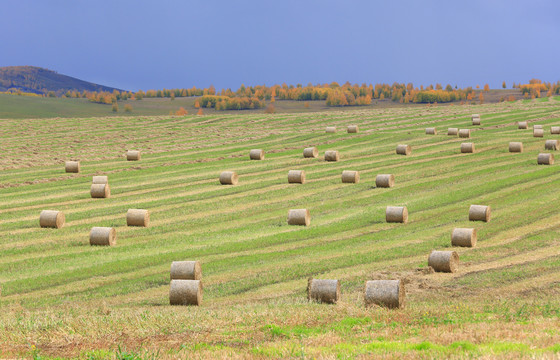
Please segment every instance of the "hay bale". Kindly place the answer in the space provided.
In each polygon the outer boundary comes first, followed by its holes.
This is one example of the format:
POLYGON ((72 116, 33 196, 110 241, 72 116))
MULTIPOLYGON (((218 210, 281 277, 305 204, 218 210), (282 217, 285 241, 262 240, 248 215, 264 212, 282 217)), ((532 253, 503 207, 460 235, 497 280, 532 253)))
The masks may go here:
POLYGON ((460 129, 458 134, 460 138, 470 138, 470 129, 460 129))
POLYGON ((360 179, 360 176, 358 171, 354 171, 344 170, 342 173, 342 183, 358 183, 360 179))
POLYGON ((560 145, 559 141, 557 140, 546 140, 545 143, 545 149, 548 150, 558 150, 560 145))
POLYGON ((480 119, 480 114, 472 114, 471 117, 471 119, 476 119, 476 118, 480 119))
POLYGON ((446 272, 453 273, 458 270, 459 258, 458 254, 454 251, 439 251, 433 250, 429 256, 428 262, 428 266, 432 267, 436 272, 446 272))
POLYGON ((472 117, 472 118, 472 125, 475 126, 481 125, 481 120, 479 116, 478 118, 472 117))
POLYGON ((111 227, 93 227, 90 232, 89 239, 90 245, 95 246, 93 245, 102 246, 114 246, 116 243, 116 230, 111 227))
POLYGON ((92 198, 109 198, 110 196, 110 188, 108 184, 91 184, 90 194, 92 198))
POLYGON ((303 154, 304 158, 317 158, 318 156, 318 149, 315 147, 309 147, 304 149, 303 154))
POLYGON ((93 176, 92 180, 92 184, 108 184, 108 176, 93 176))
POLYGON ((202 284, 200 280, 191 280, 175 279, 170 281, 170 291, 169 293, 170 305, 190 305, 197 306, 201 305, 202 301, 202 284))
POLYGON ((394 186, 394 182, 395 182, 393 174, 380 174, 376 176, 376 187, 386 188, 390 188, 394 186))
POLYGON ((481 221, 488 222, 490 219, 491 214, 491 210, 490 206, 478 205, 471 205, 469 209, 469 221, 481 221))
POLYGON ((65 164, 65 172, 68 173, 79 173, 80 171, 80 162, 78 161, 66 161, 65 164))
POLYGON ((456 228, 452 230, 451 240, 452 246, 469 247, 476 247, 477 237, 476 229, 472 228, 456 228))
POLYGON ((560 126, 551 126, 551 134, 560 134, 560 126))
POLYGON ((308 283, 307 292, 309 301, 316 301, 321 303, 334 304, 340 299, 340 280, 324 279, 315 279, 309 278, 308 283))
POLYGON ((544 135, 544 130, 541 128, 534 128, 533 131, 533 136, 536 137, 543 137, 544 135))
POLYGON ((238 176, 236 172, 232 171, 224 171, 220 173, 220 175, 219 180, 222 185, 236 185, 238 182, 238 176))
POLYGON ((201 280, 202 274, 201 266, 199 261, 173 261, 171 265, 170 274, 170 280, 201 280))
POLYGON ((349 125, 347 128, 347 132, 350 133, 358 133, 359 131, 359 129, 357 125, 349 125))
POLYGON ((288 225, 296 225, 309 226, 310 224, 310 213, 308 209, 290 209, 288 215, 288 220, 287 218, 288 225))
POLYGON ((372 280, 370 281, 366 281, 364 292, 364 302, 366 306, 374 305, 373 304, 389 308, 400 308, 404 307, 405 291, 404 283, 400 280, 372 280))
POLYGON ((43 210, 40 214, 39 223, 40 221, 40 227, 45 228, 56 228, 58 229, 63 227, 65 223, 65 215, 61 211, 49 210, 43 210))
POLYGON ((518 129, 528 129, 528 122, 526 121, 522 121, 518 122, 518 129))
POLYGON ((150 217, 148 210, 140 209, 130 209, 127 211, 126 218, 127 226, 135 226, 146 227, 149 225, 150 217))
POLYGON ((510 142, 509 145, 509 152, 519 152, 519 153, 523 152, 523 146, 522 142, 510 142))
POLYGON ((141 157, 140 151, 136 150, 128 150, 126 154, 127 161, 138 161, 142 158, 141 157))
POLYGON ((535 124, 533 125, 533 129, 543 129, 543 125, 535 124))
POLYGON ((304 184, 306 179, 304 170, 290 170, 288 173, 288 183, 295 183, 304 184))
POLYGON ((411 147, 410 145, 400 144, 396 147, 396 154, 408 156, 411 152, 411 147))
POLYGON ((264 160, 264 151, 260 149, 254 149, 250 151, 250 160, 264 160))
POLYGON ((461 153, 474 153, 475 151, 475 147, 474 143, 462 143, 460 149, 461 149, 461 153))
POLYGON ((326 133, 335 133, 336 131, 336 127, 334 126, 328 126, 330 127, 326 127, 326 133))
POLYGON ((386 206, 386 222, 391 223, 402 223, 406 224, 408 221, 408 214, 407 207, 386 206))
POLYGON ((437 131, 436 128, 426 128, 425 130, 425 134, 432 135, 437 135, 437 131))
POLYGON ((339 161, 340 158, 339 153, 338 151, 331 150, 327 150, 325 153, 325 161, 339 161))
POLYGON ((447 135, 452 136, 457 136, 458 132, 458 128, 448 128, 447 135))
POLYGON ((553 165, 554 163, 554 158, 553 154, 547 153, 539 153, 537 161, 538 165, 553 165))

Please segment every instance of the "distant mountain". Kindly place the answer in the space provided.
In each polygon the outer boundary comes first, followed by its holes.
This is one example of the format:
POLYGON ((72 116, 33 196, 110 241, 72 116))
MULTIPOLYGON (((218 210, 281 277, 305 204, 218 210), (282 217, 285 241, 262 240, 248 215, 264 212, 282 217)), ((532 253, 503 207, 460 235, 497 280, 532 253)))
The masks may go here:
POLYGON ((50 91, 56 92, 57 96, 73 90, 81 92, 85 90, 90 91, 106 91, 111 92, 114 90, 122 90, 85 81, 69 76, 58 74, 57 72, 43 68, 30 66, 11 66, 7 67, 0 67, 0 92, 20 90, 24 92, 28 92, 40 94, 46 94, 50 91))

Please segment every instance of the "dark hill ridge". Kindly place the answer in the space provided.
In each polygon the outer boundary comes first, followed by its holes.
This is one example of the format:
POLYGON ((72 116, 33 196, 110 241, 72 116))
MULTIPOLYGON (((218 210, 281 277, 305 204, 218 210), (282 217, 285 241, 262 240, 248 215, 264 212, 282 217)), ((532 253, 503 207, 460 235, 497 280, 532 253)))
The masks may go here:
POLYGON ((45 94, 50 91, 54 92, 58 95, 74 90, 81 92, 85 90, 90 91, 107 91, 120 90, 114 88, 92 83, 68 76, 59 74, 54 71, 38 67, 28 66, 10 66, 8 67, 0 67, 0 91, 14 91, 18 90, 40 94, 45 94))

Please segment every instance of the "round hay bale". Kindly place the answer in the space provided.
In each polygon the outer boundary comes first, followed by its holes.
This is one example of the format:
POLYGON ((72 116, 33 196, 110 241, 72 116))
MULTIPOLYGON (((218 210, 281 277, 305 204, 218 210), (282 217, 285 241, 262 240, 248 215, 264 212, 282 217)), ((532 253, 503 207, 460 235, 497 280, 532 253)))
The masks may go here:
POLYGON ((108 184, 108 176, 93 176, 92 180, 92 184, 108 184))
POLYGON ((394 182, 395 182, 393 174, 380 174, 376 176, 376 187, 385 188, 390 188, 394 186, 394 182))
POLYGON ((458 128, 448 128, 447 135, 452 136, 457 136, 458 132, 458 128))
POLYGON ((357 125, 349 125, 347 128, 347 132, 350 133, 358 133, 359 131, 359 129, 357 125))
POLYGON ((460 129, 459 132, 459 137, 462 138, 470 138, 470 129, 460 129))
POLYGON ((330 127, 326 127, 326 133, 335 133, 336 131, 336 127, 334 126, 328 126, 330 127))
POLYGON ((238 182, 238 176, 236 172, 232 171, 224 171, 220 173, 220 175, 219 180, 222 185, 236 185, 238 182))
POLYGON ((327 150, 325 153, 325 161, 339 161, 340 158, 339 153, 338 151, 331 150, 327 150))
POLYGON ((400 280, 369 280, 371 281, 366 281, 364 293, 364 302, 366 306, 374 305, 373 304, 389 308, 400 308, 404 307, 405 291, 404 283, 400 280))
POLYGON ((264 151, 260 149, 254 149, 250 151, 250 160, 264 160, 264 151))
POLYGON ((92 184, 91 186, 90 193, 92 198, 109 198, 110 196, 110 188, 108 184, 92 184))
POLYGON ((548 150, 558 150, 560 145, 559 141, 557 140, 546 140, 545 143, 545 149, 548 150))
POLYGON ((78 161, 66 161, 65 164, 65 172, 68 173, 79 173, 80 171, 80 162, 78 161))
POLYGON ((476 229, 472 228, 456 228, 452 230, 451 240, 452 246, 469 247, 476 247, 477 237, 476 229))
POLYGON ((63 227, 65 223, 65 215, 61 211, 49 210, 43 210, 40 214, 39 223, 40 221, 40 227, 45 228, 56 228, 58 229, 63 227))
POLYGON ((360 176, 358 171, 354 171, 344 170, 342 173, 342 183, 358 183, 360 179, 360 176))
POLYGON ((309 147, 304 149, 303 154, 304 158, 317 158, 318 156, 318 149, 315 147, 309 147))
POLYGON ((490 206, 478 205, 471 205, 469 209, 469 220, 472 221, 481 221, 488 222, 490 219, 491 214, 491 210, 490 206))
POLYGON ((560 134, 560 126, 552 126, 551 129, 551 134, 560 134))
POLYGON ((446 272, 453 273, 458 270, 459 258, 458 254, 454 251, 439 251, 433 250, 429 256, 428 262, 428 266, 432 267, 436 272, 446 272))
POLYGON ((433 127, 431 128, 426 128, 425 130, 425 134, 432 135, 437 135, 437 131, 435 127, 434 129, 433 127))
POLYGON ((471 117, 471 119, 475 119, 476 118, 480 119, 480 114, 472 114, 471 117))
POLYGON ((543 125, 535 124, 533 125, 533 129, 543 129, 543 125))
POLYGON ((534 128, 533 131, 533 136, 536 137, 543 137, 544 135, 544 129, 540 128, 534 128))
POLYGON ((537 161, 538 165, 553 165, 554 163, 554 158, 553 154, 547 153, 539 153, 537 161))
POLYGON ((170 281, 170 291, 169 293, 170 305, 190 305, 197 306, 201 305, 202 301, 202 284, 200 280, 191 280, 175 279, 170 281))
POLYGON ((111 227, 93 227, 90 232, 89 239, 90 245, 95 246, 93 245, 102 246, 114 246, 116 243, 116 230, 111 227))
POLYGON ((295 183, 304 184, 306 179, 304 170, 290 170, 288 173, 288 183, 295 183))
POLYGON ((411 146, 409 145, 403 144, 399 144, 396 148, 396 154, 402 155, 406 155, 404 156, 410 155, 411 151, 411 146))
POLYGON ((473 116, 472 121, 472 125, 475 126, 481 125, 481 119, 479 118, 474 118, 473 116))
POLYGON ((518 122, 518 129, 528 129, 528 122, 526 121, 522 121, 518 122))
POLYGON ((523 146, 522 142, 510 142, 509 145, 509 152, 519 152, 519 153, 523 152, 523 146))
POLYGON ((474 143, 462 143, 460 149, 461 149, 461 153, 474 153, 475 151, 475 147, 474 143))
POLYGON ((126 154, 127 161, 138 161, 142 158, 141 157, 140 151, 136 150, 128 150, 126 154))
POLYGON ((407 207, 403 207, 387 206, 386 211, 386 222, 391 223, 402 223, 406 224, 408 221, 408 214, 407 207))
POLYGON ((288 220, 287 218, 288 225, 296 225, 309 226, 310 224, 310 213, 308 209, 290 209, 288 215, 288 220))
POLYGON ((330 304, 335 304, 340 298, 340 280, 322 279, 314 279, 310 278, 312 279, 308 279, 308 289, 307 287, 308 299, 309 301, 313 301, 330 304))
POLYGON ((150 217, 148 210, 140 209, 130 209, 127 211, 126 218, 127 226, 135 226, 146 227, 149 225, 150 217))
POLYGON ((201 266, 199 261, 173 261, 171 265, 170 274, 170 280, 201 280, 202 274, 201 266))

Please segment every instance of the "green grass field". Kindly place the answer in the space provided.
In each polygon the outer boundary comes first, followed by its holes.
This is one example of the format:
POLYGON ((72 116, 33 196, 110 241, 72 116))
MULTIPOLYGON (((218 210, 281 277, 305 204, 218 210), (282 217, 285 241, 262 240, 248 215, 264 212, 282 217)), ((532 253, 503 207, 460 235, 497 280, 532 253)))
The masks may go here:
POLYGON ((0 147, 0 358, 22 357, 99 359, 204 358, 537 358, 560 356, 560 215, 558 211, 560 176, 558 165, 538 166, 537 156, 550 136, 550 125, 560 125, 560 102, 518 102, 475 106, 413 107, 290 114, 216 114, 184 117, 152 116, 1 120, 0 147), (173 260, 200 260, 203 268, 204 299, 201 307, 169 307, 169 267, 173 260), (363 289, 366 279, 403 279, 407 290, 406 307, 397 311, 363 305, 363 289), (342 299, 336 306, 307 303, 306 289, 308 277, 341 279, 342 299), (462 261, 457 274, 429 273, 425 271, 431 249, 455 249, 462 261), (113 226, 117 232, 116 247, 90 247, 87 236, 92 226, 113 226), (475 227, 479 233, 477 248, 451 248, 450 235, 454 227, 475 227), (39 212, 45 209, 62 210, 67 220, 63 229, 43 229, 38 226, 39 212), (90 199, 91 176, 108 174, 112 195, 109 199, 90 199), (152 221, 148 228, 126 227, 125 214, 128 208, 149 209, 152 221), (286 220, 289 208, 309 208, 312 218, 310 227, 288 226, 286 220), (407 225, 385 223, 385 207, 407 205, 410 220, 407 225), (491 205, 493 218, 487 223, 467 221, 470 204, 491 205), (238 171, 239 185, 222 187, 217 180, 222 170, 238 171), (375 175, 393 173, 397 184, 391 189, 375 188, 375 175), (287 184, 287 172, 292 169, 306 170, 307 184, 287 184), (472 128, 471 140, 446 135, 447 127, 472 128), (342 170, 360 170, 359 184, 341 184, 342 170), (80 174, 65 174, 64 160, 80 159, 82 169, 80 174), (128 163, 123 156, 127 149, 141 149, 142 161, 128 163), (249 161, 248 153, 256 147, 266 151, 265 161, 249 161), (304 160, 302 149, 317 145, 321 157, 304 160), (324 162, 322 154, 331 149, 340 151, 340 162, 324 162), (545 125, 545 138, 533 138, 531 128, 534 123, 545 125), (524 153, 508 153, 509 141, 523 141, 524 153), (460 154, 461 142, 475 142, 476 154, 460 154), (412 145, 411 156, 395 155, 396 144, 412 145), (482 114, 482 127, 471 126, 471 113, 482 114), (359 134, 347 134, 345 128, 352 123, 360 126, 359 134), (529 120, 530 130, 517 130, 516 121, 529 120), (437 127, 438 135, 424 135, 425 127, 437 127), (325 134, 325 126, 337 125, 336 134, 325 134))

